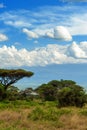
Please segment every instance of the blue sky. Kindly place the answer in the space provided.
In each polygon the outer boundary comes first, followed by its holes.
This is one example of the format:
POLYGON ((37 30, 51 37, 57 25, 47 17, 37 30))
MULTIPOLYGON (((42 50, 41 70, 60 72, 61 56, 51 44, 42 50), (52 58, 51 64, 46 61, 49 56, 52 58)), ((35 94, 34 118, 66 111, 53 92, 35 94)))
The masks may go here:
POLYGON ((43 83, 47 83, 49 81, 53 79, 69 79, 74 80, 79 84, 85 86, 83 87, 87 87, 87 83, 86 79, 87 75, 87 68, 86 70, 87 62, 87 0, 36 0, 38 1, 32 0, 13 0, 15 1, 7 0, 1 0, 0 3, 0 64, 0 68, 15 68, 13 69, 21 68, 26 69, 35 73, 30 79, 25 79, 20 81, 16 84, 19 88, 32 87, 36 87, 41 84, 43 83))

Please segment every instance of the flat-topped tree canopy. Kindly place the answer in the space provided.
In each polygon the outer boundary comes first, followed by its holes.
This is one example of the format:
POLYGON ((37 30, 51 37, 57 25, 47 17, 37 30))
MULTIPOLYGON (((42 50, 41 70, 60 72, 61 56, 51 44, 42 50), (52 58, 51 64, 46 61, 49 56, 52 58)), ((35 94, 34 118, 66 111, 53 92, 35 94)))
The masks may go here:
POLYGON ((31 77, 34 73, 30 71, 28 71, 21 69, 13 70, 15 69, 9 69, 11 70, 7 69, 0 69, 0 82, 5 88, 6 90, 8 87, 9 86, 14 83, 15 83, 19 80, 25 77, 31 77))

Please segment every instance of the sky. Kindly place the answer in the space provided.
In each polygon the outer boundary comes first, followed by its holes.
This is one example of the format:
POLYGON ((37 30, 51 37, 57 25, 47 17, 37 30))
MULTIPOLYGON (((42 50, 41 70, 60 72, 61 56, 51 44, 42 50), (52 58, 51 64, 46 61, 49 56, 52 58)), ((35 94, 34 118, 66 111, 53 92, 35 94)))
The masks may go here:
POLYGON ((19 68, 34 72, 34 76, 28 79, 25 78, 14 85, 18 86, 21 89, 28 87, 37 87, 42 84, 48 82, 52 80, 58 80, 62 79, 69 80, 73 80, 77 82, 77 84, 81 85, 87 88, 87 0, 35 0, 12 0, 0 0, 0 68, 7 69, 19 69, 19 68))

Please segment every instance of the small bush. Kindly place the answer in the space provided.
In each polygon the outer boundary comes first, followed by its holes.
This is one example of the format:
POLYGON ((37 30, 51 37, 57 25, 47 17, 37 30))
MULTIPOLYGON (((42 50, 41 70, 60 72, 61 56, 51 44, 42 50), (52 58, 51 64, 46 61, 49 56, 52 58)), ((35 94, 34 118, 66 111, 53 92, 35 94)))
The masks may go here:
POLYGON ((66 115, 71 113, 71 111, 67 109, 60 109, 60 110, 56 108, 49 108, 48 110, 48 108, 45 110, 40 107, 36 107, 28 116, 28 118, 32 119, 33 120, 42 120, 55 121, 59 120, 59 117, 63 115, 66 115))
POLYGON ((43 118, 44 112, 40 107, 36 107, 32 112, 32 113, 28 115, 28 118, 31 118, 33 120, 41 120, 43 118))
POLYGON ((87 110, 85 109, 83 109, 79 111, 80 115, 87 116, 87 110))

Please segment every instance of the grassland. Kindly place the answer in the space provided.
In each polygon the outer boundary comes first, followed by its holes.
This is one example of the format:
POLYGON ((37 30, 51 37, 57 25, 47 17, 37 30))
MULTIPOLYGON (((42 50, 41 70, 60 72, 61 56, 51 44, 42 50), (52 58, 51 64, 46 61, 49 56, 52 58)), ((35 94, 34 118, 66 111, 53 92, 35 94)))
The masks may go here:
POLYGON ((8 101, 0 102, 0 130, 87 130, 87 109, 86 105, 84 108, 66 107, 68 108, 58 108, 56 102, 43 102, 36 100, 34 101, 14 101, 10 102, 8 101))

